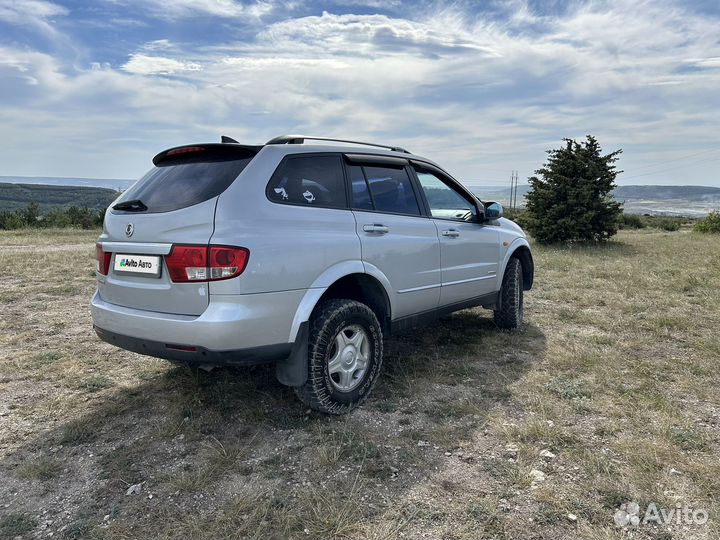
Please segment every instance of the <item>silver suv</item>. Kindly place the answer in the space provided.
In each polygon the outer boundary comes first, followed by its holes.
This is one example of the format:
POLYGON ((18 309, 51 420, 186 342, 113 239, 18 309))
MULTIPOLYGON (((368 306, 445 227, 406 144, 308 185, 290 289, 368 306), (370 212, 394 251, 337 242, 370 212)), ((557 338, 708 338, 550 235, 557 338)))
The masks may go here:
POLYGON ((112 203, 105 217, 104 228, 96 247, 98 288, 90 303, 95 330, 101 339, 124 349, 198 367, 275 362, 278 381, 295 388, 299 398, 313 409, 334 414, 346 413, 366 400, 380 372, 383 350, 383 337, 460 309, 479 306, 494 310, 496 325, 509 330, 522 327, 524 290, 532 288, 534 267, 527 237, 515 223, 503 218, 500 204, 482 202, 438 165, 401 148, 317 137, 283 136, 260 146, 243 145, 225 136, 222 143, 181 146, 161 152, 153 160, 155 167, 112 203))

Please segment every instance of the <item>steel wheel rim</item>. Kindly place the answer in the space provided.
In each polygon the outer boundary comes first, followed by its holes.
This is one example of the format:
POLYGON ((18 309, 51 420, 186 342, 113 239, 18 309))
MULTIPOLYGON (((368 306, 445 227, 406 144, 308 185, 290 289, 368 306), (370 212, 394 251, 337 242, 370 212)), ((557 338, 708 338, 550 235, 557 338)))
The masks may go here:
POLYGON ((370 355, 370 342, 367 332, 359 325, 346 325, 337 333, 330 347, 328 363, 328 372, 330 382, 335 389, 341 392, 350 392, 361 384, 367 371, 370 355))

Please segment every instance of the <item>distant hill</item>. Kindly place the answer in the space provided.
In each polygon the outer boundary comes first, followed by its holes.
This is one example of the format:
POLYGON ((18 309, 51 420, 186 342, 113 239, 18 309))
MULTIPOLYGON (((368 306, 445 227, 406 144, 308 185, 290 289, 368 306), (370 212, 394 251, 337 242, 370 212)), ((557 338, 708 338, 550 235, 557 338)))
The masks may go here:
POLYGON ((83 178, 61 177, 30 177, 8 176, 0 176, 0 183, 26 184, 39 185, 66 186, 72 186, 93 187, 106 188, 114 190, 123 191, 131 186, 137 180, 125 179, 105 179, 83 178))
POLYGON ((648 199, 657 200, 680 199, 692 202, 697 202, 709 200, 720 200, 720 188, 704 186, 672 186, 650 185, 629 185, 627 186, 618 186, 614 193, 616 198, 620 200, 625 199, 648 199))
MULTIPOLYGON (((614 192, 615 197, 621 200, 625 198, 634 199, 684 199, 690 201, 697 201, 720 198, 720 188, 705 186, 675 186, 653 185, 621 185, 614 192)), ((474 186, 469 187, 476 193, 490 193, 499 194, 508 197, 510 191, 509 187, 497 186, 474 186)), ((519 185, 518 190, 518 200, 531 190, 529 185, 519 185)))
MULTIPOLYGON (((44 210, 54 206, 85 206, 96 209, 105 208, 117 195, 117 191, 125 190, 133 184, 136 180, 120 179, 66 178, 52 177, 22 177, 0 176, 0 210, 12 210, 26 206, 31 200, 39 203, 44 210)), ((618 187, 615 191, 615 197, 624 204, 625 211, 629 213, 671 215, 702 216, 711 210, 720 208, 720 187, 696 186, 626 185, 618 187)), ((510 190, 508 186, 477 186, 469 182, 465 184, 482 200, 493 200, 508 205, 510 190)), ((530 185, 518 185, 517 200, 518 206, 524 206, 525 201, 524 196, 530 189, 530 185)))
POLYGON ((633 186, 619 186, 615 191, 615 198, 623 203, 625 213, 659 215, 677 215, 693 217, 701 217, 706 215, 712 210, 720 208, 720 188, 703 186, 656 186, 637 185, 633 186))
MULTIPOLYGON (((625 212, 639 214, 664 215, 680 215, 694 217, 704 216, 711 210, 720 208, 720 188, 704 186, 675 186, 653 185, 629 185, 618 186, 614 193, 615 198, 623 204, 625 212)), ((509 204, 510 188, 499 186, 471 186, 470 189, 483 200, 494 200, 506 205, 509 204)), ((524 195, 530 191, 530 185, 519 185, 517 195, 517 206, 524 206, 525 202, 524 195)))
POLYGON ((52 208, 76 206, 81 208, 85 207, 96 210, 104 209, 118 196, 118 192, 112 189, 93 187, 42 185, 19 184, 9 183, 0 183, 0 211, 12 211, 26 207, 28 203, 35 202, 39 204, 43 214, 52 208))

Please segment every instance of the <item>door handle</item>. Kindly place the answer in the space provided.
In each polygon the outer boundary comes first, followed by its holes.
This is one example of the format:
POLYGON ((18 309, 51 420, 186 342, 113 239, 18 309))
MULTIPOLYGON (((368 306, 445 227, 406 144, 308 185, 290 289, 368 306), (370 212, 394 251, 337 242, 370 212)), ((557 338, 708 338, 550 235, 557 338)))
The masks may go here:
POLYGON ((385 234, 389 232, 389 228, 382 224, 366 224, 362 227, 364 232, 373 233, 385 234))
POLYGON ((448 230, 442 231, 442 236, 455 238, 459 236, 460 232, 454 229, 450 229, 448 230))

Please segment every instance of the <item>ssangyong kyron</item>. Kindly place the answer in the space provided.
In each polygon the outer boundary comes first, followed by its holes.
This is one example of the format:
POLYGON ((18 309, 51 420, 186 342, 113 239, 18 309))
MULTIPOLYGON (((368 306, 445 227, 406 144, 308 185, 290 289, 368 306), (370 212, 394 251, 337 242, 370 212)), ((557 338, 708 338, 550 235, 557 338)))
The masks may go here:
POLYGON ((102 340, 131 351, 196 366, 242 365, 275 361, 277 377, 284 384, 294 387, 299 398, 313 409, 334 414, 345 413, 365 401, 381 370, 384 336, 460 309, 478 306, 492 309, 498 327, 517 330, 523 323, 523 293, 532 287, 534 270, 529 243, 520 227, 503 217, 500 204, 481 201, 434 162, 397 147, 313 137, 283 136, 258 146, 244 145, 224 137, 222 143, 188 145, 165 150, 153 158, 154 167, 110 205, 96 249, 98 287, 91 304, 95 330, 102 340))

